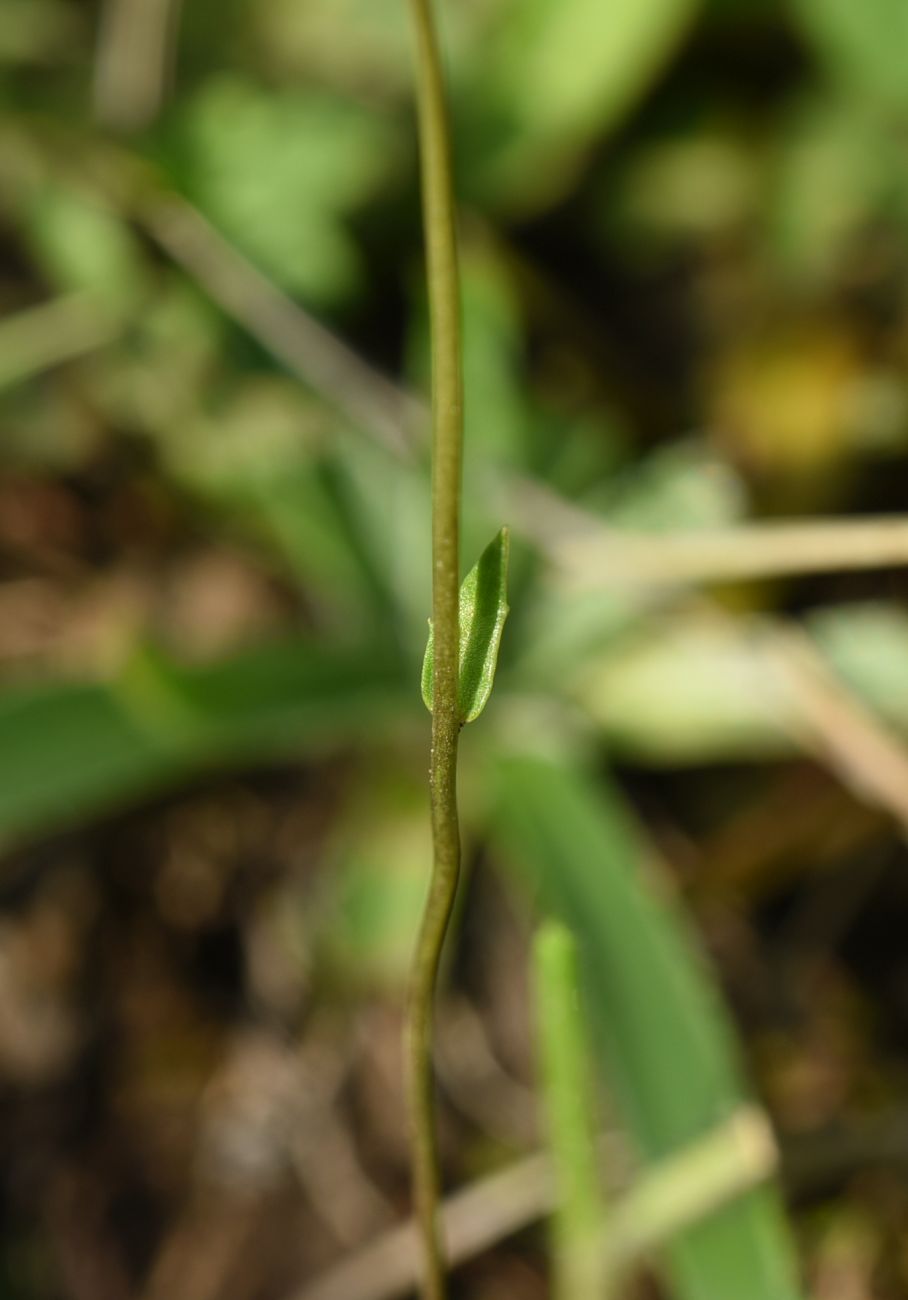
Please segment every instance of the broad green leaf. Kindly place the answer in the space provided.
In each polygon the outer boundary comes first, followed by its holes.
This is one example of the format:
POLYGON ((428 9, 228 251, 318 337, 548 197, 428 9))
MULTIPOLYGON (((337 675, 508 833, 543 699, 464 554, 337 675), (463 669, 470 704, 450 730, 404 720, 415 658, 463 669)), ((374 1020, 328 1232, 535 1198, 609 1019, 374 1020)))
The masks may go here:
POLYGON ((587 663, 566 668, 562 678, 569 693, 602 729, 612 750, 656 765, 694 763, 733 759, 765 760, 789 753, 793 745, 785 705, 768 677, 765 655, 761 654, 757 628, 750 620, 717 618, 694 608, 649 618, 587 663))
MULTIPOLYGON (((786 695, 778 691, 762 644, 772 625, 746 617, 722 618, 701 609, 638 613, 634 622, 621 624, 591 653, 584 654, 577 639, 558 662, 550 653, 546 661, 521 663, 519 672, 531 690, 542 678, 543 670, 560 671, 560 687, 599 726, 611 752, 652 766, 696 764, 724 761, 767 761, 795 751, 797 728, 786 695)), ((880 602, 815 609, 807 620, 807 628, 821 653, 854 693, 887 723, 902 732, 908 732, 908 617, 895 606, 880 602)))
POLYGON ((791 278, 802 283, 835 283, 862 229, 890 209, 898 191, 901 168, 897 155, 901 146, 879 120, 836 92, 809 95, 797 98, 775 139, 767 182, 761 187, 765 209, 765 235, 768 251, 779 267, 791 278))
MULTIPOLYGON (((507 596, 507 577, 509 537, 507 528, 502 528, 464 579, 460 592, 459 703, 461 722, 473 721, 484 709, 492 689, 503 627, 508 613, 507 596)), ((429 711, 433 708, 434 635, 431 625, 422 670, 422 695, 429 711)))
POLYGON ((905 53, 908 48, 908 7, 900 0, 791 0, 792 11, 820 59, 846 88, 857 92, 865 103, 890 111, 908 109, 908 79, 905 75, 905 53))
POLYGON ((612 526, 655 532, 702 529, 732 524, 744 516, 746 509, 746 494, 743 481, 730 464, 717 458, 713 448, 697 437, 675 441, 640 460, 622 473, 612 476, 604 487, 587 494, 584 501, 587 506, 598 506, 606 522, 612 526))
MULTIPOLYGON (((653 1164, 727 1120, 748 1099, 731 1029, 711 975, 682 916, 652 889, 643 871, 653 855, 615 788, 601 778, 596 782, 565 763, 540 758, 507 756, 499 763, 493 835, 505 857, 531 881, 548 907, 568 924, 577 938, 582 982, 615 1101, 646 1163, 653 1164)), ((675 1300, 795 1300, 800 1296, 790 1242, 775 1186, 765 1185, 740 1197, 666 1244, 664 1260, 675 1300)))
POLYGON ((76 822, 147 792, 165 787, 195 771, 283 755, 324 752, 355 737, 362 740, 408 711, 398 664, 373 649, 344 650, 297 641, 257 648, 204 668, 184 669, 148 653, 132 660, 119 680, 100 684, 58 683, 8 690, 0 696, 0 842, 76 822))
POLYGON ((114 210, 67 187, 50 183, 38 188, 26 212, 28 241, 38 264, 61 292, 88 292, 110 311, 129 314, 142 299, 148 288, 148 276, 140 244, 125 222, 114 210))
POLYGON ((554 202, 572 180, 578 162, 596 137, 611 128, 651 85, 699 9, 697 0, 510 0, 481 52, 471 94, 480 115, 487 117, 480 140, 493 143, 483 169, 473 169, 504 206, 533 208, 554 202))
POLYGON ((362 268, 357 244, 346 224, 347 216, 375 190, 394 164, 397 154, 390 122, 348 100, 313 91, 274 93, 237 78, 222 77, 209 81, 180 118, 178 144, 188 161, 184 184, 205 211, 230 239, 281 285, 321 304, 337 301, 356 289, 362 268))

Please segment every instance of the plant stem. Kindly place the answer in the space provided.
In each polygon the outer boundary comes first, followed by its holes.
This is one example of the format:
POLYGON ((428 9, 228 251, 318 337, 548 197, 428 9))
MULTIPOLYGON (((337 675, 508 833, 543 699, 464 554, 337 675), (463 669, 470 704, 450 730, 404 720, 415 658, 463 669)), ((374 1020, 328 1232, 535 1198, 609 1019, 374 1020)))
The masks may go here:
POLYGON ((441 63, 430 0, 410 0, 417 51, 417 91, 430 318, 432 369, 432 610, 434 634, 434 681, 430 775, 433 869, 413 965, 408 1024, 408 1065, 411 1117, 414 1200, 425 1258, 424 1300, 443 1300, 446 1291, 444 1255, 438 1225, 439 1185, 431 1055, 434 1024, 434 997, 443 943, 456 892, 461 858, 456 795, 457 748, 461 723, 458 711, 459 633, 459 531, 462 443, 462 394, 459 285, 449 135, 441 63))

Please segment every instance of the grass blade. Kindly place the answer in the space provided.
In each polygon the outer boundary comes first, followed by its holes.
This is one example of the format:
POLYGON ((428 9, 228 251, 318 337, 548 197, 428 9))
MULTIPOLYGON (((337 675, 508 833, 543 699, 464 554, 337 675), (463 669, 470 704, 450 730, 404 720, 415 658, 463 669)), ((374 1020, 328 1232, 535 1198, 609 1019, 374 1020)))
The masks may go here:
MULTIPOLYGON (((724 1123, 747 1099, 730 1028, 711 980, 681 919, 651 892, 639 870, 647 855, 644 841, 615 790, 604 783, 598 787, 570 766, 550 760, 508 757, 501 762, 498 775, 498 817, 494 830, 502 850, 536 885, 548 905, 568 923, 577 937, 582 977, 602 1049, 604 1065, 619 1108, 647 1164, 653 1164, 724 1123)), ((664 1259, 678 1300, 796 1300, 799 1294, 792 1251, 775 1189, 769 1185, 750 1191, 665 1243, 664 1259)))
POLYGON ((144 793, 161 788, 197 770, 288 754, 320 751, 369 734, 409 711, 397 664, 367 650, 341 652, 301 641, 256 648, 205 668, 185 669, 146 653, 132 661, 121 678, 109 683, 56 683, 9 689, 0 696, 0 842, 74 823, 144 793))
POLYGON ((535 938, 534 955, 537 1019, 543 1095, 549 1141, 554 1161, 558 1197, 552 1223, 552 1293, 555 1300, 586 1300, 603 1295, 600 1240, 605 1226, 605 1208, 597 1164, 597 1130, 590 1075, 590 1058, 579 997, 576 947, 570 931, 563 924, 551 920, 544 923, 535 938))

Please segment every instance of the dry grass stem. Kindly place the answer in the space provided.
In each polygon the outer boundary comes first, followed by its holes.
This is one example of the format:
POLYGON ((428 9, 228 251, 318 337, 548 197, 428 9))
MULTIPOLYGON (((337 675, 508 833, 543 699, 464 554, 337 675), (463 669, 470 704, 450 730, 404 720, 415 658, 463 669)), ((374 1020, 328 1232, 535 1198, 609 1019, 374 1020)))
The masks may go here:
POLYGON ((795 629, 773 631, 764 644, 789 706, 783 713, 792 719, 792 728, 801 744, 831 768, 864 800, 888 812, 908 834, 908 753, 900 739, 869 711, 833 671, 805 634, 795 629))
MULTIPOLYGON (((777 1147, 763 1111, 750 1105, 735 1113, 721 1126, 652 1169, 613 1206, 602 1250, 610 1273, 622 1273, 672 1235, 766 1180, 778 1167, 777 1147)), ((556 1188, 552 1163, 547 1152, 529 1156, 445 1199, 441 1221, 450 1265, 463 1264, 503 1239, 552 1212, 556 1188)), ((412 1294, 416 1286, 420 1247, 414 1223, 399 1226, 296 1293, 292 1300, 392 1300, 412 1294)))
POLYGON ((424 406, 384 377, 264 276, 189 203, 173 194, 154 199, 140 210, 140 220, 167 254, 190 275, 223 310, 309 388, 330 402, 339 412, 397 455, 407 455, 429 418, 424 406))

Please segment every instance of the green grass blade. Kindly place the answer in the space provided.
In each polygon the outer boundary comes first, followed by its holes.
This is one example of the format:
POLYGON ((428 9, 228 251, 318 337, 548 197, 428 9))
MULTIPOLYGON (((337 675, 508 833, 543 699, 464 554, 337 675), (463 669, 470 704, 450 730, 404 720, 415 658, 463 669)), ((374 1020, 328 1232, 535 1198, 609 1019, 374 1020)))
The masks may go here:
MULTIPOLYGON (((499 767, 496 836, 506 857, 521 869, 577 936, 582 976, 615 1100, 645 1160, 651 1165, 727 1121, 747 1099, 731 1030, 711 979, 681 918, 652 892, 640 870, 648 853, 641 835, 616 791, 605 782, 594 786, 587 777, 562 763, 534 758, 506 758, 499 767)), ((792 1251, 775 1188, 767 1184, 742 1196, 667 1242, 664 1257, 675 1297, 685 1300, 794 1300, 799 1296, 792 1251)))
POLYGON ((601 1240, 605 1222, 605 1203, 600 1185, 597 1159, 598 1135, 590 1071, 591 1060, 579 995, 576 946, 569 929, 558 921, 548 920, 541 926, 534 943, 535 994, 542 1089, 548 1138, 554 1162, 559 1201, 552 1219, 552 1293, 555 1300, 583 1300, 604 1295, 601 1240))
POLYGON ((140 795, 166 786, 197 770, 289 754, 318 752, 386 728, 394 717, 406 716, 410 706, 397 663, 368 650, 338 651, 302 641, 257 648, 204 668, 182 669, 146 653, 133 660, 121 678, 109 683, 55 683, 10 689, 0 695, 0 842, 75 823, 140 795))

